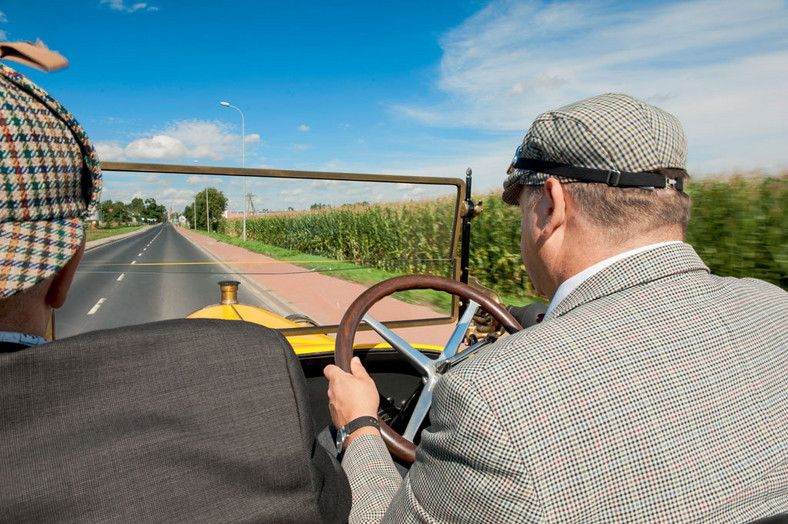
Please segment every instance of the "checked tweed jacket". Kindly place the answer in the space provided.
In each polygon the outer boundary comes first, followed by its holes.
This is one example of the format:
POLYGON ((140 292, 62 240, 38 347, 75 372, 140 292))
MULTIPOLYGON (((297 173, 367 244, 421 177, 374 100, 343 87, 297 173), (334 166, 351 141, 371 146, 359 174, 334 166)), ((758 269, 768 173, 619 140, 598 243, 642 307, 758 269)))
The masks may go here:
POLYGON ((566 297, 542 323, 495 344, 449 372, 436 387, 430 426, 423 432, 415 463, 401 482, 379 438, 365 435, 352 441, 342 462, 354 494, 350 521, 536 522, 744 522, 788 511, 788 292, 759 280, 714 277, 688 244, 674 244, 645 251, 617 262, 588 279, 566 297))

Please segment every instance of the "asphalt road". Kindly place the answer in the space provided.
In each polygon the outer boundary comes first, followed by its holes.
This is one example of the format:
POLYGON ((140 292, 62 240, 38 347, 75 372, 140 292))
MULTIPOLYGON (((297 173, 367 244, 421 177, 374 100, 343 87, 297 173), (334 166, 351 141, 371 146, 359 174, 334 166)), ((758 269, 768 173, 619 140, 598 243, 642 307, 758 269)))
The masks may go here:
POLYGON ((279 303, 278 297, 270 296, 242 276, 234 273, 231 267, 220 263, 202 249, 195 246, 176 232, 173 225, 163 224, 132 236, 87 251, 78 269, 66 305, 56 312, 56 337, 61 338, 89 331, 175 318, 182 318, 203 307, 219 303, 220 297, 218 282, 225 280, 240 280, 239 302, 249 304, 268 304, 271 311, 284 316, 293 312, 275 308, 269 305, 279 303))

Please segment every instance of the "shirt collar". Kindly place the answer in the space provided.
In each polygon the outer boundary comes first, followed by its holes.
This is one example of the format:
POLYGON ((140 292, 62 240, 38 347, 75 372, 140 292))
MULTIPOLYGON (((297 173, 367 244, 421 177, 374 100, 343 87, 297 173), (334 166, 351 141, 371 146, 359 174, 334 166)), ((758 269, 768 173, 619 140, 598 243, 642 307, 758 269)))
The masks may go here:
POLYGON ((550 314, 556 306, 582 283, 597 273, 618 261, 639 253, 671 244, 682 243, 679 241, 666 241, 637 248, 619 254, 599 262, 589 267, 577 274, 569 278, 560 285, 552 299, 545 314, 545 317, 550 314))
POLYGON ((0 343, 6 343, 17 344, 22 346, 31 347, 43 344, 50 341, 40 336, 30 334, 13 332, 0 331, 0 343))

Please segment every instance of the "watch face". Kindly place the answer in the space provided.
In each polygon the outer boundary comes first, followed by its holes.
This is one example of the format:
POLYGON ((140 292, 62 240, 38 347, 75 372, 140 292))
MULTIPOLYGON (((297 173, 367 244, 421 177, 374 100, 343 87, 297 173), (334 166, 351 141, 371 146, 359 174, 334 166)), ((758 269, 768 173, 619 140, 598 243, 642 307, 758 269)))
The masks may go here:
POLYGON ((342 453, 343 449, 344 442, 347 436, 345 432, 343 427, 338 430, 336 436, 335 442, 337 450, 337 453, 342 453))

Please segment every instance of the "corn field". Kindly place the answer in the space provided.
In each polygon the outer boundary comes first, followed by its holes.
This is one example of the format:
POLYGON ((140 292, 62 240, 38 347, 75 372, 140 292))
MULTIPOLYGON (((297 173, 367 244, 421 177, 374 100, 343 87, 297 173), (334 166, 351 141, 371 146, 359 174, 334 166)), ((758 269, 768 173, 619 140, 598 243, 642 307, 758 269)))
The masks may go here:
MULTIPOLYGON (((454 200, 445 198, 424 202, 393 203, 372 205, 362 204, 302 211, 272 213, 247 220, 247 238, 282 248, 402 273, 427 273, 450 276, 452 265, 450 249, 452 229, 454 221, 454 200)), ((218 232, 229 236, 240 237, 242 233, 241 219, 221 221, 218 232)))
MULTIPOLYGON (((378 267, 400 273, 428 273, 448 276, 451 272, 449 248, 454 218, 453 199, 436 199, 431 201, 348 206, 307 211, 276 213, 247 220, 247 238, 268 244, 309 254, 378 267)), ((686 240, 694 246, 706 264, 718 275, 759 278, 788 289, 788 173, 777 177, 739 178, 724 180, 691 181, 687 190, 693 200, 692 213, 686 240)), ((520 213, 517 207, 505 205, 497 192, 473 198, 483 201, 483 213, 473 221, 469 272, 487 286, 508 297, 533 298, 537 296, 522 264, 520 252, 520 213)), ((221 221, 218 232, 235 237, 241 237, 241 220, 235 219, 221 221)))

